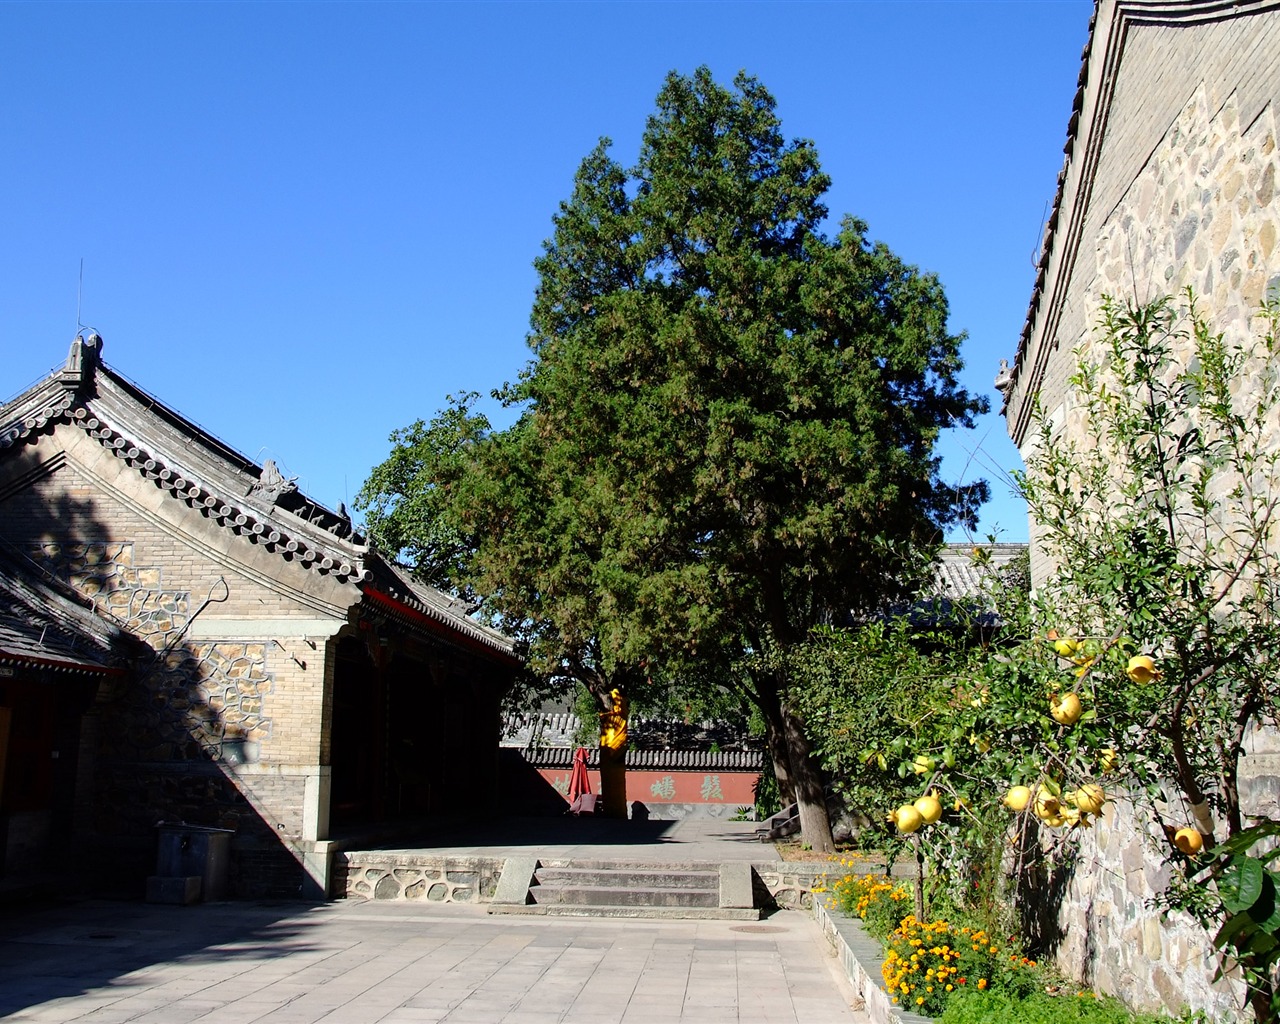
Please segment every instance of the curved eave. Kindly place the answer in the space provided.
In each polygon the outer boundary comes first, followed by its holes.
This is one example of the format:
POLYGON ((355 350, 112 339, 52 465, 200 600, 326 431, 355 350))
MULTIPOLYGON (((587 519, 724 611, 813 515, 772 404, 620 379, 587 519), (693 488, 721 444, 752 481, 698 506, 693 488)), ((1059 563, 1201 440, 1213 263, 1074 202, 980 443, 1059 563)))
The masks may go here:
POLYGON ((509 644, 489 635, 488 631, 465 620, 436 613, 429 606, 410 599, 397 597, 369 585, 363 585, 362 592, 369 603, 405 624, 500 662, 513 669, 521 667, 522 662, 512 651, 509 644))
POLYGON ((370 576, 362 564, 361 552, 338 543, 329 544, 301 530, 293 529, 237 498, 228 497, 181 468, 171 465, 166 459, 151 452, 119 428, 108 422, 87 403, 78 403, 71 394, 63 392, 38 411, 32 410, 0 435, 0 451, 23 442, 60 422, 74 424, 145 478, 215 523, 319 574, 335 576, 339 581, 360 583, 370 576))
POLYGON ((122 676, 128 673, 124 668, 50 658, 38 657, 0 649, 0 665, 6 665, 22 667, 29 667, 69 674, 78 674, 104 676, 122 676))

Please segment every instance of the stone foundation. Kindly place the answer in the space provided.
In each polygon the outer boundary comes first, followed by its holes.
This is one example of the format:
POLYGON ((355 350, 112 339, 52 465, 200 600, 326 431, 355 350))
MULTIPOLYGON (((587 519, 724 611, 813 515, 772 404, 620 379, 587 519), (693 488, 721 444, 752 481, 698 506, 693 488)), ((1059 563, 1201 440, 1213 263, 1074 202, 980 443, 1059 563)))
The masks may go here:
POLYGON ((351 898, 475 904, 492 901, 505 858, 447 858, 409 853, 353 853, 336 853, 338 894, 351 898))

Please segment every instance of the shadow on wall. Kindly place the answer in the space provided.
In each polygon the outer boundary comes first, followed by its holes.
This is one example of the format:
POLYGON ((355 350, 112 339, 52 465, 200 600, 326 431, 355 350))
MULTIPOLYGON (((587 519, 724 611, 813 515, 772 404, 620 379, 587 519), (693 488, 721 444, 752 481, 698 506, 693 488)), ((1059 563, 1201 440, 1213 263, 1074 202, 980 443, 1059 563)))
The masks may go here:
POLYGON ((1032 824, 1024 829, 1013 854, 1022 858, 1021 869, 1017 876, 1017 903, 1021 920, 1021 933, 1026 939, 1029 951, 1044 959, 1055 955, 1065 936, 1061 921, 1061 912, 1068 888, 1075 873, 1076 862, 1072 850, 1063 850, 1058 864, 1052 864, 1043 854, 1038 826, 1032 824))
MULTIPOLYGON (((266 821, 235 774, 236 766, 256 759, 257 746, 272 730, 265 702, 273 685, 267 641, 211 642, 189 640, 187 628, 204 609, 226 598, 227 584, 215 582, 207 594, 195 594, 166 587, 164 567, 139 558, 132 540, 117 540, 92 501, 69 496, 64 488, 47 497, 38 481, 21 489, 0 485, 0 525, 6 546, 30 568, 33 576, 46 574, 91 602, 97 613, 143 642, 120 674, 102 677, 88 706, 69 716, 60 690, 51 704, 58 734, 53 784, 48 791, 49 857, 43 863, 95 892, 136 897, 155 868, 158 820, 178 821, 232 830, 231 893, 242 896, 296 897, 303 889, 304 873, 288 842, 301 834, 301 822, 266 821)), ((40 753, 10 749, 8 760, 40 753)), ((4 801, 15 799, 6 783, 4 801)))

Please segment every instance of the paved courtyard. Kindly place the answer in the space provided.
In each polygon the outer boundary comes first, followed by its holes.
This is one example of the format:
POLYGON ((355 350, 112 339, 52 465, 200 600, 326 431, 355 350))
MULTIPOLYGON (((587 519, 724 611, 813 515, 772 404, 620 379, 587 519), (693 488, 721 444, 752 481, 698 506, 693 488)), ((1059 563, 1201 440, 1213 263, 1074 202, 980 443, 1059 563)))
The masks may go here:
POLYGON ((346 901, 321 905, 229 903, 182 908, 131 903, 89 902, 5 913, 0 919, 0 1021, 186 1024, 253 1024, 444 1022, 492 1024, 672 1024, 677 1021, 830 1024, 867 1022, 811 916, 782 911, 761 922, 612 920, 488 916, 483 907, 346 901))

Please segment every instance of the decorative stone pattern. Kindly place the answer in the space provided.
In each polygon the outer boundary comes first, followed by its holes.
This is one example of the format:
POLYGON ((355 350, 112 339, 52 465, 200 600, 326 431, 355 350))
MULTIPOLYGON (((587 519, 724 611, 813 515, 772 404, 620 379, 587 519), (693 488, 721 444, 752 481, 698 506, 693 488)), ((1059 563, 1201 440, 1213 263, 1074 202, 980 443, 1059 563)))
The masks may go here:
POLYGON ((84 541, 72 543, 42 543, 34 554, 45 567, 93 600, 100 611, 109 614, 164 656, 139 678, 118 684, 115 743, 121 757, 152 761, 224 759, 236 764, 258 760, 260 744, 271 735, 271 722, 264 712, 264 700, 272 691, 273 677, 267 668, 267 645, 262 642, 179 642, 192 616, 192 600, 189 592, 164 589, 160 566, 135 566, 133 542, 84 541))
POLYGON ((190 594, 179 591, 164 591, 161 586, 161 570, 158 566, 135 567, 133 542, 79 541, 63 543, 44 542, 33 553, 35 559, 54 575, 68 583, 94 602, 98 611, 107 613, 157 650, 164 650, 183 631, 189 615, 190 594))
POLYGON ((345 895, 350 898, 458 903, 474 903, 491 902, 505 861, 497 858, 437 858, 407 854, 374 853, 339 853, 337 857, 346 870, 345 895))

